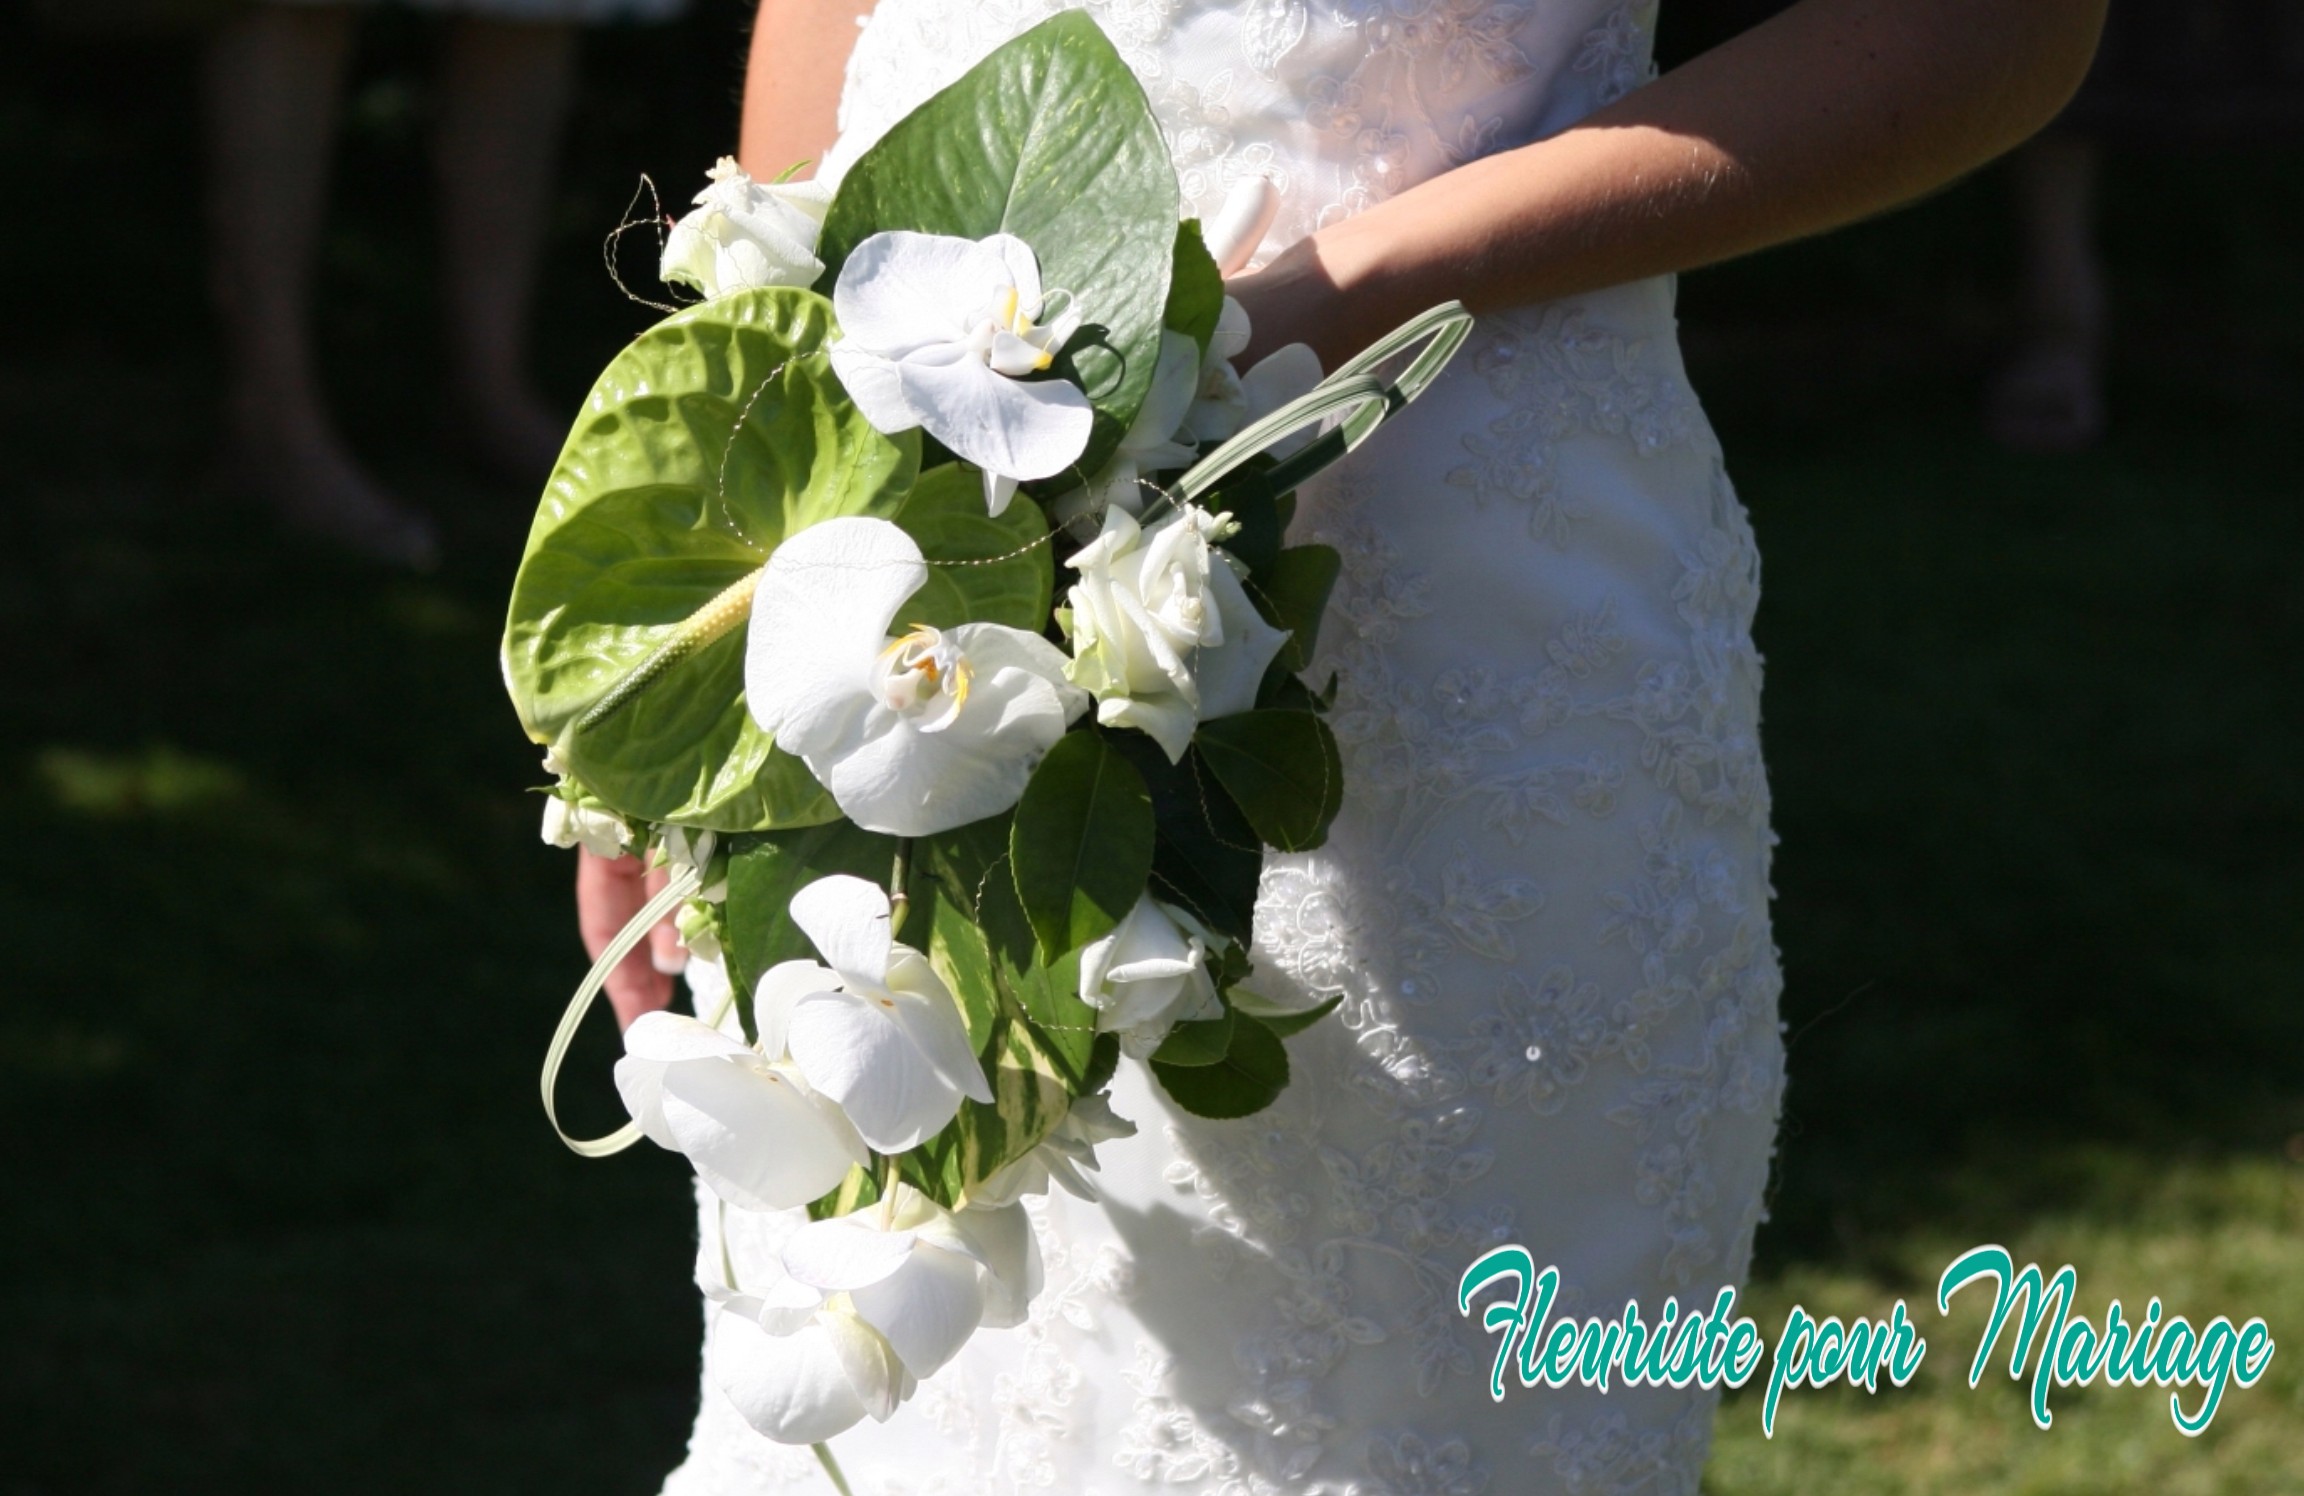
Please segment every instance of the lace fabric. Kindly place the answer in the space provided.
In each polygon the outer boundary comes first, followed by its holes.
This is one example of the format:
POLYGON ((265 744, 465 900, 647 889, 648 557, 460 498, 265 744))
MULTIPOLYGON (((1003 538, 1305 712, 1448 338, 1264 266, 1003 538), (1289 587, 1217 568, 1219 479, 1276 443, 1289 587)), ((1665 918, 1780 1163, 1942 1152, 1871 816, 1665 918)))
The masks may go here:
MULTIPOLYGON (((1033 1205, 1048 1281, 1025 1326, 983 1333, 886 1426, 867 1424, 833 1442, 860 1496, 1173 1491, 1222 1496, 1473 1496, 1483 1493, 1694 1493, 1709 1440, 1711 1397, 1659 1389, 1486 1392, 1493 1346, 1453 1305, 1461 1268, 1486 1247, 1515 1239, 1564 1273, 1564 1313, 1703 1299, 1744 1275, 1769 1163, 1782 1075, 1777 965, 1768 927, 1768 791, 1758 743, 1757 551, 1674 345, 1670 283, 1655 280, 1488 319, 1426 399, 1303 497, 1297 532, 1337 547, 1345 561, 1316 672, 1333 673, 1350 794, 1327 848, 1268 860, 1260 904, 1257 990, 1310 1002, 1340 994, 1339 1017, 1290 1042, 1294 1082, 1272 1111, 1229 1124, 1182 1116, 1126 1065, 1113 1100, 1141 1135, 1105 1149, 1102 1205, 1058 1195, 1033 1205)), ((1646 80, 1652 6, 1583 0, 1091 0, 1155 101, 1191 212, 1210 212, 1239 175, 1271 175, 1285 206, 1264 252, 1463 160, 1546 134, 1646 80)), ((831 170, 1004 38, 1061 7, 1052 0, 884 0, 858 40, 831 170)), ((759 1440, 708 1384, 690 1453, 667 1496, 829 1489, 811 1456, 759 1440)), ((738 1221, 725 1243, 740 1275, 773 1227, 738 1221)))

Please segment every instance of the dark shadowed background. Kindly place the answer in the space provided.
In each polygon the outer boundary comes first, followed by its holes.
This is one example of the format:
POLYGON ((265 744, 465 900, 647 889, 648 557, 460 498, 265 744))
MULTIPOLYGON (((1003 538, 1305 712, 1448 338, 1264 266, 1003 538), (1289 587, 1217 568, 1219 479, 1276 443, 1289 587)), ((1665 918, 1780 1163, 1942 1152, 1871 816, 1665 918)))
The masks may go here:
MULTIPOLYGON (((535 1065, 582 961, 568 907, 569 856, 538 844, 537 766, 498 685, 494 637, 534 494, 475 476, 446 432, 424 137, 435 28, 413 13, 379 11, 362 33, 319 278, 330 390, 355 446, 444 532, 446 567, 426 578, 361 566, 289 536, 214 470, 218 354, 204 284, 193 37, 56 25, 66 5, 0 17, 0 632, 0 807, 16 848, 0 875, 0 1496, 188 1490, 647 1493, 679 1453, 695 1395, 691 1215, 680 1161, 649 1148, 596 1165, 565 1153, 537 1112, 535 1065)), ((2293 1344, 2201 1441, 2181 1440, 2153 1392, 2063 1393, 2054 1433, 2031 1430, 2012 1392, 1959 1385, 1974 1336, 1948 1332, 1913 1389, 1795 1400, 1765 1446, 1749 1397, 1727 1402, 1708 1490, 2304 1491, 2304 709, 2304 148, 2252 119, 2184 130, 2122 119, 2104 162, 2100 235, 2111 280, 2106 439, 2076 455, 2013 455, 1985 435, 1984 391, 2014 338, 2021 267, 2006 171, 1989 171, 1889 220, 1684 280, 1687 349, 1766 555, 1767 707, 1792 1076, 1757 1301, 1876 1313, 1901 1294, 1929 1325, 1935 1271, 1981 1239, 2080 1268, 2084 1305, 2158 1292, 2191 1316, 2264 1314, 2293 1344)), ((545 388, 570 409, 607 356, 652 318, 608 283, 597 248, 646 170, 681 196, 732 139, 744 17, 733 0, 701 0, 676 26, 593 32, 555 209, 535 351, 545 388)), ((603 1021, 570 1065, 580 1126, 615 1118, 603 1021)), ((1678 22, 1666 4, 1665 50, 1679 56, 1742 20, 1728 6, 1678 22)))

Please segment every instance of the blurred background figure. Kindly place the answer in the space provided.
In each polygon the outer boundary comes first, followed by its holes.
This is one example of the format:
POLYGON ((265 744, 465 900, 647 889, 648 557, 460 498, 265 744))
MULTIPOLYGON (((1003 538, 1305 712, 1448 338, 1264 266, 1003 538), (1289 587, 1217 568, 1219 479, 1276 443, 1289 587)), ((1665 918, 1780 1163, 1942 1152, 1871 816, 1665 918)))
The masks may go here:
POLYGON ((2293 0, 2113 0, 2097 65, 2060 124, 2018 152, 2011 165, 2025 263, 2019 349, 1991 386, 1987 415, 1993 436, 2014 449, 2042 452, 2072 451, 2093 445, 2105 432, 2106 279, 2097 242, 2098 183, 2107 144, 2136 146, 2261 144, 2269 137, 2304 135, 2304 6, 2293 0))
MULTIPOLYGON (((206 55, 211 275, 228 365, 227 448, 231 476, 293 524, 380 561, 423 568, 437 560, 438 541, 432 522, 384 489, 346 448, 330 412, 313 345, 311 286, 347 61, 360 5, 332 0, 285 0, 239 6, 218 24, 206 55)), ((470 453, 503 477, 538 481, 557 451, 566 423, 537 393, 526 368, 527 325, 552 190, 554 157, 573 92, 579 23, 671 17, 686 0, 426 0, 425 8, 448 12, 434 143, 449 389, 470 453)))

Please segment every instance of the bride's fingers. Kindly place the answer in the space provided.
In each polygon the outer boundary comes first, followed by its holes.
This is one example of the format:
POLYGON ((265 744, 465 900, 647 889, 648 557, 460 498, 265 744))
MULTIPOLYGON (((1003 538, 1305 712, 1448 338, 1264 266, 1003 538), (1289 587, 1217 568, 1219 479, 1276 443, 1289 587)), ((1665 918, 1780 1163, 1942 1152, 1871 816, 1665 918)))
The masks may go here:
MULTIPOLYGON (((647 871, 636 857, 604 858, 580 849, 578 856, 576 887, 580 929, 587 951, 596 959, 649 898, 647 871)), ((641 1014, 668 1006, 671 996, 671 978, 656 968, 647 951, 635 947, 608 976, 605 986, 620 1027, 627 1026, 641 1014)))
MULTIPOLYGON (((678 976, 685 968, 689 954, 680 941, 675 921, 667 919, 652 929, 648 941, 650 959, 655 970, 668 976, 678 976)), ((645 893, 652 898, 668 884, 670 875, 667 869, 659 867, 650 870, 645 883, 645 893)))

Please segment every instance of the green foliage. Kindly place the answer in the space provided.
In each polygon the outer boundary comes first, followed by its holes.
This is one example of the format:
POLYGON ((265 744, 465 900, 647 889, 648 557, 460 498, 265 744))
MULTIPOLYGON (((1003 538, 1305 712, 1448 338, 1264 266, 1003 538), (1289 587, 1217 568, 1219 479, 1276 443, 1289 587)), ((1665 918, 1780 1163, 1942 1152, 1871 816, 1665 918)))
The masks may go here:
POLYGON ((1248 590, 1259 610, 1274 627, 1290 630, 1290 637, 1274 660, 1273 671, 1289 676, 1310 668, 1327 603, 1341 570, 1341 555, 1329 546, 1313 544, 1286 548, 1278 552, 1269 568, 1254 578, 1248 590))
POLYGON ((1053 959, 1106 935, 1135 905, 1152 870, 1156 817, 1141 775, 1099 732, 1082 729, 1059 740, 1034 773, 1015 812, 1011 848, 1015 892, 1037 938, 1042 958, 1053 959))
POLYGON ((955 463, 922 474, 891 518, 917 542, 929 564, 928 580, 905 605, 898 622, 944 628, 967 622, 993 622, 1037 633, 1046 628, 1053 589, 1053 565, 1044 513, 1026 495, 1016 494, 998 518, 987 514, 979 473, 955 463))
POLYGON ((1341 759, 1333 733, 1319 716, 1307 710, 1265 710, 1242 713, 1200 724, 1193 745, 1265 843, 1287 852, 1319 847, 1342 803, 1343 781, 1341 759))
POLYGON ((1189 1113, 1206 1118, 1225 1119, 1249 1116, 1271 1104, 1288 1084, 1290 1071, 1286 1050, 1279 1036, 1258 1020, 1232 1010, 1229 1043, 1222 1057, 1211 1064, 1170 1064, 1156 1057, 1151 1064, 1152 1073, 1172 1100, 1189 1113))
POLYGON ((515 584, 503 645, 504 677, 530 737, 554 746, 573 774, 599 798, 625 815, 737 833, 824 821, 834 807, 802 763, 777 750, 744 710, 741 680, 750 579, 785 535, 839 514, 894 514, 918 467, 918 436, 884 437, 869 426, 840 388, 820 350, 833 331, 829 303, 805 290, 743 292, 666 318, 622 351, 597 380, 541 501, 515 584))
POLYGON ((1177 1023, 1150 1057, 1154 1064, 1192 1069, 1217 1064, 1227 1056, 1231 1046, 1235 1017, 1234 1010, 1227 1005, 1216 1019, 1177 1023))
POLYGON ((1201 225, 1198 219, 1185 219, 1177 227, 1168 298, 1164 316, 1164 327, 1191 336, 1204 355, 1220 317, 1225 293, 1221 273, 1206 248, 1201 225))
POLYGON ((1178 233, 1175 170, 1141 87, 1092 18, 1068 11, 1022 33, 896 124, 850 168, 828 213, 817 251, 828 268, 818 286, 829 293, 849 253, 872 233, 901 229, 978 238, 1005 231, 1032 246, 1045 288, 1070 292, 1088 320, 1050 374, 1077 380, 1096 411, 1094 431, 1078 466, 1090 474, 1103 464, 1133 419, 1153 377, 1178 233))
POLYGON ((1107 740, 1135 765, 1151 797, 1157 834, 1150 887, 1155 896, 1187 910, 1213 930, 1243 944, 1249 943, 1264 850, 1255 830, 1193 750, 1180 763, 1171 764, 1157 744, 1141 732, 1115 732, 1107 740))

